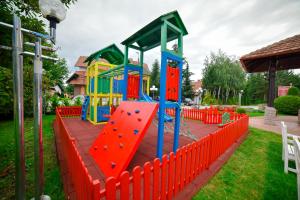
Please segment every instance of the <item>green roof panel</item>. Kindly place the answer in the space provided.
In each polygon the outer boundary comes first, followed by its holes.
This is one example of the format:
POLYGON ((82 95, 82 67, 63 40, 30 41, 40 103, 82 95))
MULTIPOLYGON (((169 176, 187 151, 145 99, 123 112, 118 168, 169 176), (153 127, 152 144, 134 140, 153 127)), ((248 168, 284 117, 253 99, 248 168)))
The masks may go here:
POLYGON ((88 63, 89 66, 92 62, 92 61, 96 61, 100 58, 106 59, 110 64, 112 64, 119 65, 123 63, 124 59, 124 55, 122 51, 114 44, 113 44, 106 47, 92 54, 84 61, 88 63))
MULTIPOLYGON (((149 49, 154 48, 160 45, 161 41, 161 26, 164 22, 166 20, 175 26, 180 29, 183 35, 187 35, 188 33, 186 28, 182 21, 182 20, 177 11, 173 11, 166 14, 162 15, 145 26, 125 40, 120 44, 127 45, 131 45, 135 43, 137 43, 140 48, 145 49, 149 49)), ((167 41, 171 41, 177 38, 177 33, 174 32, 168 29, 168 32, 167 41)))

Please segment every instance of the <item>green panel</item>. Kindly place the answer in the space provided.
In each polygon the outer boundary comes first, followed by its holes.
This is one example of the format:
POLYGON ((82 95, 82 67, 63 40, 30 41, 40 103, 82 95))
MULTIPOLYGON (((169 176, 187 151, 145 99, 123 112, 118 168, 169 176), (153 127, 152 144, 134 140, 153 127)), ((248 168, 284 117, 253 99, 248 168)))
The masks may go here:
POLYGON ((100 93, 103 94, 108 94, 110 91, 110 79, 108 78, 103 77, 103 78, 98 77, 98 89, 97 93, 100 94, 100 93))
POLYGON ((119 65, 122 64, 124 59, 124 55, 122 51, 114 44, 111 45, 100 50, 90 55, 85 61, 86 63, 87 61, 89 66, 91 62, 94 61, 99 60, 97 59, 101 58, 105 59, 111 64, 119 65))
POLYGON ((136 42, 139 46, 141 48, 144 50, 148 50, 155 47, 160 45, 161 43, 161 32, 160 28, 162 24, 166 21, 173 27, 170 27, 170 28, 177 31, 172 31, 168 32, 168 37, 167 35, 166 41, 170 41, 175 39, 178 38, 179 33, 180 34, 184 35, 183 36, 188 34, 188 33, 185 26, 182 21, 177 11, 175 11, 165 14, 154 20, 148 24, 128 38, 122 42, 122 44, 128 46, 133 44, 136 42), (180 31, 180 33, 176 32, 180 31))
POLYGON ((90 118, 92 122, 94 119, 94 106, 91 106, 90 111, 90 118))

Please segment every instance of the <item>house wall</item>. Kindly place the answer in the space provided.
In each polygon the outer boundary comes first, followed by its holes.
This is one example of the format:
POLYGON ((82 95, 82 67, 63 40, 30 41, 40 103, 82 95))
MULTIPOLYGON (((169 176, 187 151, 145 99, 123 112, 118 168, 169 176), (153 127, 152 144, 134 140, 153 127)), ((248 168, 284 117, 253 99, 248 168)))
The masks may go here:
POLYGON ((74 88, 74 96, 79 95, 85 95, 85 86, 81 85, 75 85, 74 88))

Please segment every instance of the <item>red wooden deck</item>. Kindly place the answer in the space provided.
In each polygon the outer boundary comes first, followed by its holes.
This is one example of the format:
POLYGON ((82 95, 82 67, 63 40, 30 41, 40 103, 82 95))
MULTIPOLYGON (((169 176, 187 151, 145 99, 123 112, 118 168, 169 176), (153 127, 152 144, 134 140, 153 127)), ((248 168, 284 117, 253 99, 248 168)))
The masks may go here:
MULTIPOLYGON (((87 121, 83 121, 79 118, 63 118, 64 123, 66 128, 70 134, 74 138, 76 142, 77 148, 83 160, 86 165, 89 172, 93 179, 98 179, 101 181, 101 185, 103 185, 106 178, 97 165, 89 153, 89 149, 103 127, 105 125, 93 125, 87 121)), ((152 122, 141 143, 135 155, 126 170, 131 171, 136 165, 142 166, 145 162, 153 160, 156 156, 157 130, 157 128, 154 122, 152 122)), ((207 135, 207 134, 215 132, 218 128, 216 124, 204 124, 199 121, 191 120, 185 120, 185 123, 182 123, 182 129, 186 132, 189 128, 189 131, 199 139, 207 135)), ((173 133, 169 132, 166 132, 164 138, 164 154, 167 154, 172 151, 173 141, 173 133)), ((186 145, 194 140, 190 138, 185 136, 180 136, 179 143, 179 147, 186 145)))

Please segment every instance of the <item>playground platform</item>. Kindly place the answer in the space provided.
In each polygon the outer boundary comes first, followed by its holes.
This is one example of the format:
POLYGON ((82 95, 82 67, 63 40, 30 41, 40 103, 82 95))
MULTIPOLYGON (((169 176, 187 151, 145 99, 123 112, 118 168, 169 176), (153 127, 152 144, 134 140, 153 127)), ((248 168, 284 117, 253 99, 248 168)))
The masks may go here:
MULTIPOLYGON (((99 134, 100 130, 105 126, 103 125, 94 125, 87 121, 83 121, 78 117, 74 118, 62 118, 66 129, 69 131, 70 136, 74 138, 78 150, 83 161, 86 165, 89 172, 93 179, 99 179, 103 186, 106 178, 107 178, 101 171, 92 157, 89 153, 89 149, 99 134)), ((152 122, 143 139, 137 151, 129 165, 126 170, 131 172, 135 166, 142 166, 145 162, 153 160, 156 156, 157 136, 157 128, 154 121, 152 122)), ((211 133, 215 132, 218 128, 216 124, 204 124, 199 121, 186 119, 185 122, 187 127, 188 126, 191 132, 199 139, 211 133)), ((173 142, 173 133, 167 131, 164 138, 164 146, 163 153, 168 154, 172 152, 173 142)), ((193 142, 194 140, 186 136, 180 135, 179 144, 179 148, 193 142)), ((58 127, 54 126, 54 130, 58 127)))

